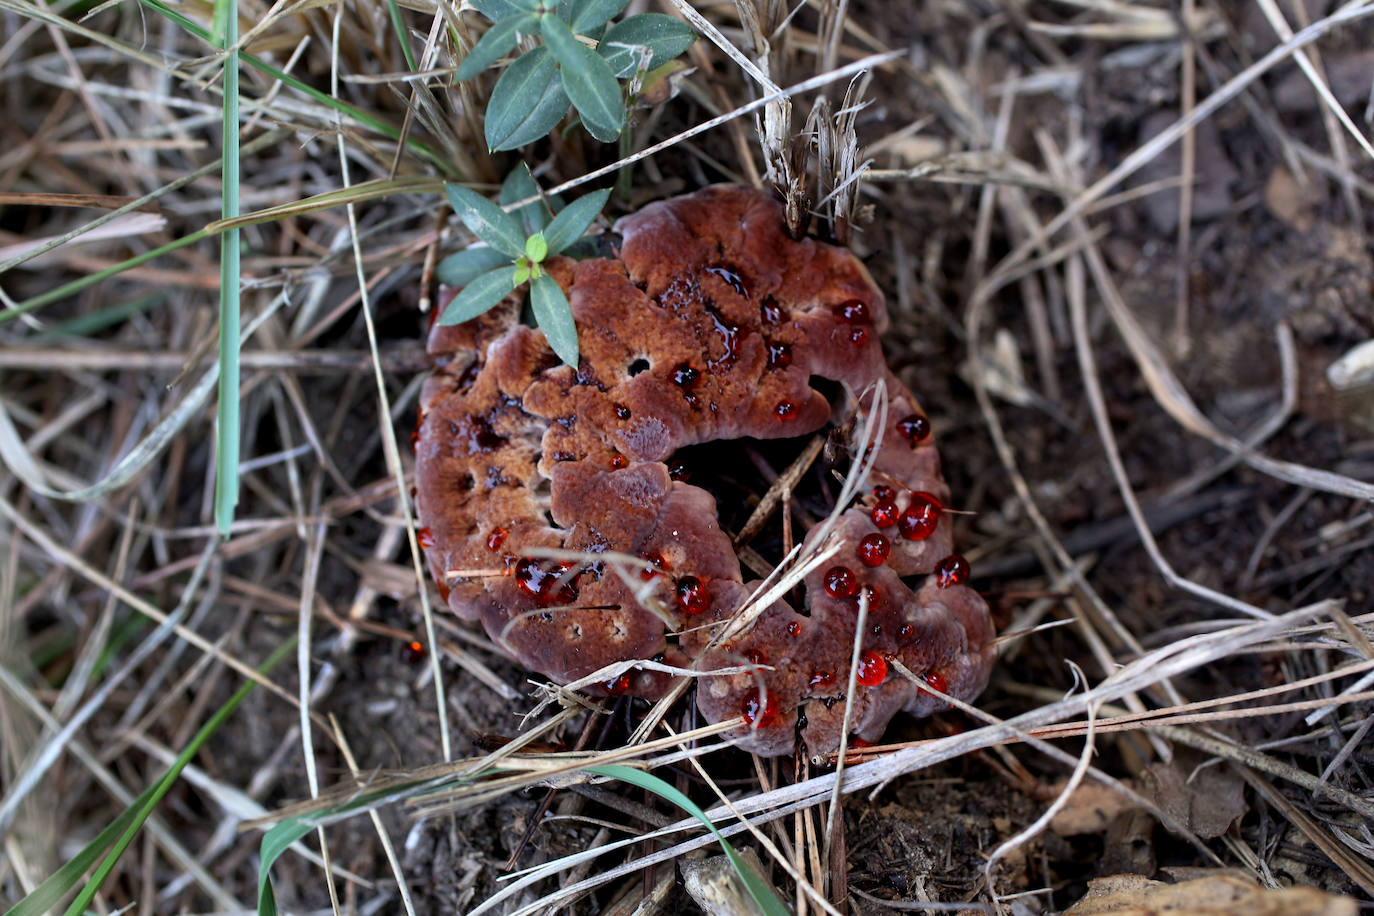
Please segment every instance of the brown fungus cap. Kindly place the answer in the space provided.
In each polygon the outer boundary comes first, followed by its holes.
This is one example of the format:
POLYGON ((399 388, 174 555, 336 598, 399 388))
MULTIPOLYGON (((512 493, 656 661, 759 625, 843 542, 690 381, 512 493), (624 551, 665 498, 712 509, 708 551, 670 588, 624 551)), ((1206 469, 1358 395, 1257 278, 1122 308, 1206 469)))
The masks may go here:
MULTIPOLYGON (((846 249, 786 235, 780 204, 756 190, 720 186, 648 206, 618 223, 620 258, 576 262, 556 257, 546 265, 567 294, 578 328, 582 364, 576 369, 559 364, 539 331, 520 325, 518 295, 464 326, 433 328, 428 345, 437 367, 423 387, 417 446, 417 502, 431 570, 450 608, 463 619, 479 620, 496 643, 528 667, 565 684, 620 660, 653 659, 706 672, 732 667, 737 673, 701 675, 697 705, 713 723, 743 715, 750 725, 734 734, 744 748, 764 755, 791 752, 799 734, 810 754, 833 751, 840 741, 859 597, 869 595, 850 729, 861 738, 875 741, 898 710, 925 715, 941 705, 921 684, 969 700, 985 686, 994 653, 986 603, 964 584, 967 564, 951 556, 950 521, 940 510, 948 498, 934 441, 919 405, 883 363, 878 337, 888 323, 884 302, 863 265, 846 249), (846 395, 842 413, 871 412, 879 381, 888 394, 887 415, 871 478, 893 488, 888 502, 868 495, 841 514, 821 544, 819 526, 808 535, 803 551, 839 542, 836 556, 807 575, 805 613, 778 601, 741 626, 727 626, 753 593, 708 491, 671 476, 666 462, 683 447, 718 440, 804 437, 832 420, 832 404, 811 385, 814 376, 839 384, 846 395), (862 563, 861 545, 874 534, 887 546, 862 563), (637 558, 634 569, 596 554, 637 558), (549 551, 569 551, 581 559, 550 558, 549 551)), ((663 674, 637 670, 602 689, 656 699, 670 683, 663 674)))

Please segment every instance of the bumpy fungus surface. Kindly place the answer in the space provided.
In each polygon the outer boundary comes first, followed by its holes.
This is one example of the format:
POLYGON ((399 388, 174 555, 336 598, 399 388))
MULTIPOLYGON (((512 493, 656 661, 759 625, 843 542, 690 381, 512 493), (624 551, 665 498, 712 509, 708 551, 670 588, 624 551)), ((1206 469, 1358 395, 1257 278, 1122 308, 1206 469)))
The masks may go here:
MULTIPOLYGON (((524 665, 564 684, 621 659, 654 659, 703 671, 753 665, 746 673, 700 676, 696 702, 710 722, 744 715, 740 744, 761 755, 791 752, 799 736, 811 754, 838 747, 860 593, 870 595, 851 728, 860 739, 876 741, 898 709, 924 716, 942 704, 891 664, 898 659, 918 680, 960 698, 973 698, 985 685, 993 657, 992 628, 985 602, 966 585, 968 565, 952 553, 946 489, 929 424, 915 399, 884 365, 878 338, 888 322, 884 302, 863 265, 847 250, 786 235, 780 207, 766 195, 740 188, 716 187, 646 207, 615 225, 622 240, 619 259, 553 260, 548 268, 568 294, 579 333, 583 361, 577 370, 558 364, 539 331, 521 325, 513 299, 466 325, 433 328, 428 345, 437 367, 424 386, 417 439, 417 503, 428 564, 450 608, 463 619, 479 620, 493 639, 524 665), (751 592, 709 492, 670 475, 669 464, 677 449, 718 439, 798 437, 832 420, 832 405, 810 383, 814 375, 840 383, 849 402, 837 411, 870 410, 875 383, 885 381, 890 403, 869 493, 844 512, 829 536, 841 539, 841 551, 806 578, 804 610, 780 601, 765 610, 748 629, 715 646, 713 640, 751 592), (528 557, 531 547, 643 557, 646 568, 628 582, 603 563, 565 563, 528 557), (652 612, 634 598, 650 582, 652 612)), ((656 698, 670 683, 665 674, 638 670, 602 686, 605 692, 656 698)))

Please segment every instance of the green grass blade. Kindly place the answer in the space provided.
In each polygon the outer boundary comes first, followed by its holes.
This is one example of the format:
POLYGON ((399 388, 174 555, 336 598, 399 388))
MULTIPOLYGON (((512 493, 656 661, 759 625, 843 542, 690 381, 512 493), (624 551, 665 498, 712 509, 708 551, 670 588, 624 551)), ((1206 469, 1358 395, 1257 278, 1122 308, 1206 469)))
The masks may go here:
MULTIPOLYGON (((81 913, 89 904, 125 849, 162 799, 177 781, 181 772, 210 738, 231 716, 256 685, 255 681, 246 681, 194 736, 161 779, 150 786, 118 817, 72 859, 5 913, 5 916, 42 916, 73 888, 102 855, 106 856, 99 868, 67 910, 67 914, 81 913)), ((295 640, 294 633, 257 669, 265 675, 294 650, 295 640)))
POLYGON ((604 765, 589 768, 589 772, 610 777, 650 791, 683 809, 697 819, 716 837, 751 897, 767 916, 791 916, 790 911, 777 896, 772 887, 763 881, 743 859, 709 819, 704 811, 682 792, 664 780, 638 769, 620 765, 604 765))
POLYGON ((75 294, 106 279, 155 259, 165 254, 201 241, 213 234, 207 229, 202 229, 189 235, 130 258, 120 263, 72 281, 54 289, 17 304, 15 308, 0 311, 0 324, 9 321, 75 294))
POLYGON ((410 43, 399 6, 396 0, 387 0, 387 5, 392 25, 397 35, 408 70, 413 73, 417 70, 417 64, 410 43))
POLYGON ((128 808, 105 828, 84 848, 68 862, 6 912, 5 916, 42 916, 58 903, 80 880, 82 875, 94 865, 99 858, 129 827, 140 810, 149 805, 158 787, 156 783, 147 788, 128 808))
POLYGON ((93 313, 78 316, 53 324, 26 338, 26 343, 35 345, 71 337, 88 337, 106 329, 122 323, 132 316, 149 310, 163 302, 166 297, 160 292, 153 292, 122 303, 105 307, 93 313))
POLYGON ((270 869, 280 855, 313 830, 316 825, 311 818, 302 817, 289 819, 276 825, 263 836, 259 857, 258 916, 276 916, 278 911, 270 879, 270 869))
MULTIPOLYGON (((229 537, 238 500, 240 435, 240 349, 239 331, 241 319, 240 296, 240 232, 235 228, 221 234, 219 337, 220 370, 215 453, 215 524, 222 537, 229 537)), ((231 219, 240 215, 239 104, 239 60, 237 51, 231 50, 224 65, 222 140, 223 153, 222 184, 222 218, 231 219)), ((238 40, 238 19, 237 0, 215 0, 215 17, 223 48, 232 49, 238 40)))

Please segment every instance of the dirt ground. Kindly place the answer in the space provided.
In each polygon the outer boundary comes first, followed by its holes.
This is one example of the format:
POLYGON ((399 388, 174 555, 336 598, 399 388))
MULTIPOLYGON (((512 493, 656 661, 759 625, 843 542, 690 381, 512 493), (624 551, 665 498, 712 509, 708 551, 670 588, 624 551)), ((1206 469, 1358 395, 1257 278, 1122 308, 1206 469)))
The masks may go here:
MULTIPOLYGON (((956 540, 1001 630, 1072 621, 1011 640, 978 708, 1004 720, 1052 702, 1150 651, 1248 619, 1235 609, 1171 583, 1142 544, 1090 408, 1069 303, 1082 290, 1091 355, 1123 470, 1176 576, 1273 615, 1332 598, 1347 621, 1232 651, 1142 694, 1151 709, 1272 688, 1358 662, 1374 607, 1370 503, 1312 475, 1239 460, 1187 427, 1188 406, 1140 357, 1107 306, 1109 284, 1202 420, 1241 441, 1281 419, 1256 448, 1270 460, 1374 482, 1374 386, 1333 389, 1327 367, 1374 334, 1374 256, 1369 241, 1374 165, 1320 104, 1294 60, 1280 61, 1200 124, 1188 142, 1159 152, 1082 216, 1087 245, 1070 225, 1033 251, 1040 263, 1017 276, 996 273, 1003 260, 1093 184, 1278 44, 1257 3, 1188 2, 1195 41, 1179 41, 1182 7, 1135 19, 1109 3, 854 3, 840 62, 886 49, 908 49, 871 80, 855 124, 860 147, 886 177, 863 185, 870 218, 852 238, 893 311, 886 358, 930 412, 957 510, 956 540), (1025 495, 1084 576, 1074 585, 1038 530, 1025 495), (1184 48, 1195 53, 1194 98, 1183 94, 1184 48), (1178 175, 1195 177, 1186 214, 1178 175)), ((240 528, 219 550, 186 625, 253 665, 295 634, 303 583, 315 581, 314 710, 348 739, 359 773, 402 772, 442 759, 434 691, 416 586, 382 443, 345 215, 329 210, 254 227, 247 233, 254 313, 285 283, 319 304, 268 322, 260 347, 298 356, 283 368, 246 370, 244 458, 275 455, 320 437, 335 468, 325 469, 310 448, 245 474, 240 528), (336 354, 343 369, 312 368, 313 353, 336 354)), ((1313 725, 1307 708, 1097 735, 1094 763, 1191 828, 1196 844, 1090 780, 1045 829, 1000 857, 993 884, 1005 911, 1057 913, 1084 895, 1091 879, 1132 872, 1172 881, 1215 866, 1242 870, 1267 886, 1303 884, 1370 902, 1374 821, 1290 777, 1295 770, 1371 800, 1369 724, 1368 697, 1313 725), (1195 743, 1213 738, 1253 750, 1263 761, 1195 743)), ((55 423, 43 463, 89 481, 165 412, 179 365, 81 365, 72 354, 211 351, 216 247, 205 242, 43 308, 40 322, 0 324, 6 351, 55 350, 54 366, 5 362, 0 389, 26 440, 55 423), (85 337, 42 337, 45 327, 156 292, 159 301, 85 337)), ((919 902, 989 903, 984 866, 994 850, 1032 825, 1055 803, 1083 747, 1082 732, 1055 740, 1068 764, 1020 742, 979 749, 845 798, 840 858, 824 866, 834 904, 848 913, 911 911, 919 902)), ((680 813, 638 789, 612 785, 524 789, 421 821, 402 803, 379 809, 418 913, 466 913, 505 887, 504 875, 677 819, 680 813)), ((6 505, 145 600, 172 609, 208 540, 209 407, 131 484, 89 505, 46 500, 0 469, 6 505)), ((296 707, 259 688, 213 737, 155 815, 233 898, 249 906, 257 894, 260 831, 235 829, 252 814, 219 791, 232 786, 267 812, 311 796, 296 707)), ((61 688, 88 645, 106 639, 118 660, 150 629, 97 582, 60 561, 7 513, 0 652, 48 710, 73 711, 61 688)), ((112 168, 58 146, 103 138, 82 109, 123 111, 112 94, 84 101, 46 30, 0 53, 7 120, 0 132, 0 192, 131 193, 112 168)), ((154 653, 93 714, 76 736, 136 795, 242 679, 177 642, 154 653)), ((419 312, 439 197, 420 195, 362 203, 357 209, 397 441, 410 437, 428 316, 419 312)), ((0 897, 8 903, 71 856, 122 808, 88 768, 63 753, 8 834, 0 897)), ((453 758, 479 756, 520 731, 532 678, 478 635, 441 620, 443 638, 477 660, 443 660, 453 758)), ((153 840, 137 841, 100 895, 101 911, 204 912, 225 909, 153 840)), ((634 173, 641 200, 746 176, 738 146, 755 142, 747 120, 670 149, 634 173)), ((199 227, 218 214, 185 194, 169 199, 166 233, 0 276, 7 297, 18 302, 199 227)), ((346 912, 403 912, 375 825, 358 815, 327 828, 332 862, 365 880, 338 885, 346 912)), ((281 175, 288 192, 254 180, 253 210, 338 185, 334 141, 298 133, 248 160, 255 176, 281 175)), ((1365 16, 1320 38, 1318 66, 1359 130, 1368 136, 1374 26, 1365 16)), ((692 87, 651 115, 660 138, 752 96, 733 64, 702 40, 692 87)), ((561 911, 600 914, 670 879, 661 913, 701 911, 667 865, 597 887, 561 911)), ((795 781, 797 761, 763 762, 731 750, 706 757, 709 771, 734 798, 795 781)), ((271 870, 279 903, 294 913, 330 907, 321 867, 288 853, 271 870)), ((592 725, 578 717, 554 737, 567 747, 588 727, 591 747, 619 747, 648 704, 622 699, 592 725)), ((12 693, 2 702, 6 791, 42 730, 12 693)), ((69 227, 45 208, 1 199, 0 247, 69 227)), ((984 725, 954 711, 892 724, 886 743, 935 741, 984 725)), ((539 147, 550 183, 613 160, 613 149, 539 147)), ((72 34, 82 73, 104 87, 132 63, 98 57, 72 34)), ((314 760, 325 787, 350 780, 347 758, 317 735, 314 760)), ((210 154, 173 152, 132 184, 169 181, 210 154)), ((147 34, 132 9, 113 9, 91 25, 128 39, 147 34)), ((1352 682, 1336 679, 1298 693, 1242 699, 1241 707, 1329 697, 1352 682)), ((403 101, 370 85, 347 89, 400 123, 403 101)), ((1311 0, 1279 4, 1296 29, 1335 10, 1311 0)), ((662 774, 705 805, 714 796, 684 764, 662 774)), ((385 177, 391 146, 362 144, 365 178, 385 177)), ((327 57, 314 50, 302 60, 309 80, 327 86, 327 57)), ((811 40, 818 17, 807 7, 791 23, 794 41, 811 40)), ((814 73, 812 55, 797 50, 781 85, 814 73)), ((0 46, 20 36, 22 14, 2 12, 0 46)), ((295 697, 297 672, 288 660, 270 678, 295 697)), ((551 881, 503 903, 508 913, 558 886, 551 881)), ((358 48, 353 72, 389 72, 358 48)), ((775 866, 768 875, 790 902, 792 884, 775 866)), ((592 863, 591 874, 623 862, 623 851, 592 863)), ((631 847, 633 857, 667 847, 652 839, 631 847)), ((737 38, 731 11, 707 10, 737 38)), ((690 702, 668 720, 691 727, 690 702)), ((326 19, 299 28, 327 39, 326 19)), ((348 8, 363 24, 385 14, 348 8)), ((773 837, 791 841, 790 817, 773 837)))

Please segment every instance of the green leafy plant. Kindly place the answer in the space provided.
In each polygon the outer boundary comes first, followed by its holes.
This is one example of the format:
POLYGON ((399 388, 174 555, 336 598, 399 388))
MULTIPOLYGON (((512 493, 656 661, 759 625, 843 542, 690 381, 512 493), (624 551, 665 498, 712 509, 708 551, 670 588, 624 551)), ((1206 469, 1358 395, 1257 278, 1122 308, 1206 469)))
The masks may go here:
MULTIPOLYGON (((542 267, 547 258, 564 252, 580 239, 603 208, 610 193, 609 189, 590 192, 549 217, 541 202, 529 203, 509 214, 501 206, 460 185, 446 185, 447 197, 461 221, 486 245, 473 245, 444 259, 436 271, 442 283, 463 287, 438 320, 443 325, 463 323, 489 310, 522 284, 529 284, 530 302, 535 319, 558 358, 575 367, 579 357, 576 329, 569 303, 560 285, 542 267)), ((503 185, 501 199, 506 205, 538 194, 528 170, 522 164, 503 185)))
POLYGON ((485 139, 491 150, 509 150, 537 140, 553 130, 572 104, 591 136, 605 143, 618 138, 626 121, 626 102, 621 80, 634 83, 687 50, 696 37, 686 22, 661 14, 639 14, 607 27, 607 23, 623 9, 629 0, 559 0, 555 7, 550 0, 475 0, 473 5, 493 23, 460 65, 457 76, 460 81, 476 77, 510 52, 525 37, 540 42, 517 57, 500 76, 489 99, 484 126, 485 139))

